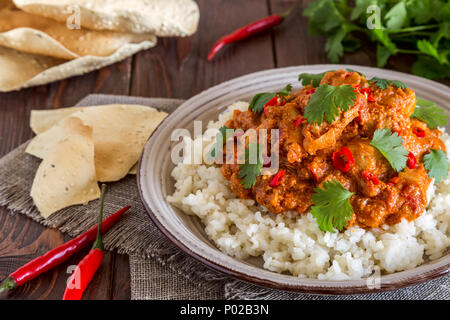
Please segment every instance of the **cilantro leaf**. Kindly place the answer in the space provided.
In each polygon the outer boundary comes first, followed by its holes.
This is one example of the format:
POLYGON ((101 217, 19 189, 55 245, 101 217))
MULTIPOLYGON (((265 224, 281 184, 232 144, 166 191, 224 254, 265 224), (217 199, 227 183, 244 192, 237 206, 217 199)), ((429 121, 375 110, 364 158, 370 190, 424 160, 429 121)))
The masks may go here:
POLYGON ((434 102, 423 99, 416 97, 417 102, 416 107, 413 114, 410 118, 416 118, 422 121, 427 123, 428 127, 435 130, 439 126, 445 126, 448 122, 448 118, 443 109, 439 108, 434 102))
POLYGON ((450 77, 450 64, 441 64, 430 56, 419 56, 417 61, 413 65, 411 70, 414 74, 431 79, 442 79, 450 77))
POLYGON ((403 2, 399 2, 395 5, 387 12, 385 16, 386 20, 387 20, 386 25, 388 29, 398 29, 405 25, 408 20, 408 16, 406 8, 405 2, 401 1, 403 2))
POLYGON ((339 61, 340 57, 342 57, 344 53, 344 48, 342 44, 342 42, 345 36, 346 36, 346 32, 343 28, 339 28, 338 30, 330 34, 326 42, 325 47, 325 51, 327 52, 327 56, 330 61, 334 63, 340 62, 339 61))
POLYGON ((207 154, 207 157, 209 161, 220 158, 222 155, 223 144, 234 134, 234 130, 225 126, 222 126, 219 130, 219 131, 216 136, 216 141, 213 145, 210 150, 207 154))
POLYGON ((356 0, 355 2, 355 6, 352 11, 350 19, 353 20, 354 20, 360 17, 364 14, 366 13, 367 9, 368 6, 372 4, 373 1, 371 0, 356 0))
POLYGON ((442 55, 438 53, 438 49, 433 44, 426 40, 422 39, 417 41, 417 48, 423 53, 431 56, 435 58, 438 62, 442 64, 447 63, 446 55, 442 54, 442 55))
POLYGON ((292 85, 288 84, 281 91, 274 93, 276 92, 269 92, 259 93, 254 96, 251 101, 249 105, 249 110, 250 110, 255 113, 261 113, 264 109, 264 107, 268 101, 269 101, 277 95, 284 96, 285 96, 289 95, 292 89, 292 85))
POLYGON ((255 113, 261 113, 264 109, 265 104, 269 101, 274 97, 275 97, 276 93, 269 93, 265 92, 267 93, 259 93, 254 96, 251 101, 249 105, 249 110, 250 110, 255 113))
POLYGON ((287 85, 280 91, 275 94, 285 97, 286 96, 287 96, 291 93, 292 89, 292 85, 290 84, 287 85))
POLYGON ((256 143, 249 143, 248 147, 245 151, 245 163, 240 165, 239 173, 238 174, 238 178, 242 179, 241 183, 245 189, 249 189, 255 185, 257 177, 261 174, 261 170, 263 166, 262 146, 256 143))
POLYGON ((310 3, 303 12, 303 15, 310 17, 309 24, 309 33, 312 35, 316 35, 326 33, 330 31, 334 28, 340 25, 345 19, 336 7, 334 0, 319 0, 310 3))
POLYGON ((299 75, 298 79, 302 84, 304 86, 311 84, 313 87, 317 87, 321 84, 320 83, 326 72, 322 72, 324 73, 315 74, 307 73, 303 73, 299 75))
POLYGON ((369 144, 373 146, 386 158, 394 170, 398 172, 402 171, 406 165, 408 152, 402 144, 404 140, 396 132, 392 133, 390 129, 377 129, 374 133, 372 141, 369 144))
POLYGON ((388 88, 391 84, 397 87, 402 89, 406 89, 407 87, 404 83, 398 80, 389 80, 381 78, 375 77, 369 81, 375 83, 379 88, 384 90, 388 88))
POLYGON ((316 123, 321 126, 323 120, 329 123, 333 122, 339 114, 340 111, 348 111, 353 104, 357 95, 353 87, 349 85, 334 86, 323 84, 317 88, 316 92, 312 94, 309 102, 305 109, 305 113, 304 117, 307 119, 308 123, 316 123))
POLYGON ((444 151, 440 150, 431 149, 429 153, 423 157, 423 161, 424 165, 428 172, 429 178, 435 178, 435 181, 438 183, 443 179, 447 178, 448 172, 448 159, 446 154, 444 151))
POLYGON ((334 181, 323 182, 323 188, 314 188, 315 193, 312 196, 312 200, 314 204, 311 208, 311 213, 316 219, 320 230, 334 233, 336 228, 340 231, 347 225, 352 216, 353 209, 350 203, 350 197, 354 194, 343 187, 340 182, 334 180, 334 181))

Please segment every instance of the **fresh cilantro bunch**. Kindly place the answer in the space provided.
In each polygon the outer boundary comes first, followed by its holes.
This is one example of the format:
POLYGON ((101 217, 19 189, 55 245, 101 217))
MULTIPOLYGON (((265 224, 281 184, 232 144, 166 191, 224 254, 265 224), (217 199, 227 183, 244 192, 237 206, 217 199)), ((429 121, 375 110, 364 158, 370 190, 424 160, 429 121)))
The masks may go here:
POLYGON ((327 40, 325 46, 325 50, 330 61, 337 63, 345 52, 354 52, 361 48, 363 40, 367 39, 375 44, 377 48, 376 56, 378 67, 384 67, 390 56, 400 53, 417 55, 417 59, 410 70, 415 74, 432 79, 450 78, 449 56, 450 52, 450 0, 357 0, 353 1, 343 0, 316 0, 309 3, 302 14, 309 17, 309 31, 311 35, 327 35, 327 40), (380 14, 378 16, 374 6, 378 6, 380 14), (374 28, 368 29, 368 22, 374 28))

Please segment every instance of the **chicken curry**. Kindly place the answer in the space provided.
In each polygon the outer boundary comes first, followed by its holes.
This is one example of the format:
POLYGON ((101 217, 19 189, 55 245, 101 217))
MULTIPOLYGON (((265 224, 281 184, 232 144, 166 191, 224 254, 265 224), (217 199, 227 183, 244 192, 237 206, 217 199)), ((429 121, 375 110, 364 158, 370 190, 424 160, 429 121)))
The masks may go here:
MULTIPOLYGON (((293 210, 301 214, 309 211, 316 202, 314 195, 329 182, 337 183, 348 195, 348 202, 351 206, 345 227, 356 225, 366 228, 377 228, 385 224, 390 225, 398 223, 404 218, 410 221, 420 216, 427 205, 427 190, 433 178, 431 167, 431 152, 445 152, 445 146, 440 138, 441 132, 436 125, 432 125, 413 116, 416 106, 416 96, 414 91, 397 82, 383 79, 368 80, 358 72, 338 70, 320 74, 321 80, 303 80, 304 87, 294 93, 275 93, 264 105, 264 110, 234 111, 233 118, 226 123, 226 127, 234 130, 242 129, 244 133, 250 129, 279 129, 279 167, 276 173, 259 175, 250 187, 243 184, 242 165, 225 163, 221 165, 222 174, 229 182, 231 190, 241 199, 253 199, 273 213, 280 214, 293 210), (349 97, 352 103, 341 102, 349 97)), ((227 158, 227 148, 223 147, 223 157, 227 158)), ((236 139, 246 139, 244 134, 236 139)))

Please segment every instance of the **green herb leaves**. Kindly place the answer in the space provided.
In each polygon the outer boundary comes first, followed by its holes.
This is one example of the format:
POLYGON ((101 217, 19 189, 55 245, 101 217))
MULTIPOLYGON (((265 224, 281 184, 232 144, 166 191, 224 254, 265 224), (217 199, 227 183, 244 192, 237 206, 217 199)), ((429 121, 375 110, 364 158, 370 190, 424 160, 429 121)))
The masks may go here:
POLYGON ((397 87, 402 89, 406 89, 407 87, 404 83, 398 80, 389 80, 381 78, 375 77, 369 81, 375 83, 379 88, 384 90, 388 88, 391 84, 397 87))
POLYGON ((390 129, 379 129, 374 132, 373 138, 370 144, 376 148, 388 161, 394 170, 398 172, 402 171, 406 165, 408 152, 402 144, 404 140, 396 133, 392 133, 390 129))
POLYGON ((450 38, 450 3, 446 0, 357 0, 353 1, 343 0, 315 0, 308 3, 303 15, 309 17, 309 34, 314 35, 325 35, 327 39, 325 49, 328 59, 336 64, 345 52, 353 52, 361 47, 361 39, 367 40, 375 44, 377 48, 377 67, 384 67, 391 55, 402 54, 413 55, 417 57, 417 61, 413 64, 411 71, 418 75, 435 79, 450 77, 449 47, 448 42, 450 38))
POLYGON ((314 188, 315 193, 312 196, 312 200, 314 204, 311 208, 311 213, 316 219, 320 230, 334 233, 336 229, 340 231, 347 225, 352 216, 353 210, 350 203, 350 199, 353 193, 344 188, 339 181, 323 182, 323 188, 314 188))
POLYGON ((353 87, 349 85, 334 86, 323 84, 317 88, 316 92, 312 94, 309 102, 305 109, 304 119, 305 117, 309 123, 316 123, 321 126, 323 120, 329 123, 333 122, 339 114, 340 111, 348 111, 353 104, 357 95, 353 87))
POLYGON ((414 112, 411 118, 416 118, 422 121, 427 123, 428 127, 435 130, 439 126, 445 126, 448 122, 448 118, 444 111, 435 104, 434 102, 419 98, 416 98, 417 102, 414 112))
POLYGON ((249 143, 248 147, 245 151, 245 163, 240 165, 240 169, 238 174, 238 178, 242 179, 241 183, 245 189, 249 189, 255 185, 257 177, 261 174, 261 170, 263 166, 262 148, 263 148, 260 144, 254 143, 249 143))
POLYGON ((299 75, 298 79, 302 84, 304 86, 311 84, 313 87, 317 87, 319 86, 321 81, 325 74, 325 72, 317 74, 306 73, 303 73, 299 75))
POLYGON ((435 178, 435 181, 438 183, 443 179, 447 178, 448 170, 448 161, 446 153, 444 151, 440 150, 431 149, 429 153, 425 155, 423 159, 424 165, 428 172, 429 178, 435 178))
POLYGON ((207 157, 209 161, 220 158, 222 155, 223 144, 234 134, 234 130, 225 126, 222 126, 219 130, 219 131, 216 136, 216 141, 213 145, 209 152, 207 153, 207 157))
POLYGON ((281 91, 274 93, 276 92, 271 92, 259 93, 254 96, 251 101, 249 105, 249 110, 250 110, 255 113, 260 113, 264 110, 264 106, 272 99, 276 96, 278 95, 283 97, 289 95, 292 89, 292 87, 289 83, 288 85, 284 87, 281 91))

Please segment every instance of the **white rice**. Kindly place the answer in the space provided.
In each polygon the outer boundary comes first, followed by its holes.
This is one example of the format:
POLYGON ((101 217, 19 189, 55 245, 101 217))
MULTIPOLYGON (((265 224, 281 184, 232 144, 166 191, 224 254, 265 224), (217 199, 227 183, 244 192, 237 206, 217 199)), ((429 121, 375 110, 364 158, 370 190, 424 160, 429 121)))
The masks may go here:
MULTIPOLYGON (((264 268, 279 273, 288 273, 300 277, 336 280, 357 279, 371 275, 374 271, 379 270, 384 273, 391 273, 413 268, 428 260, 436 259, 445 254, 450 242, 450 209, 450 178, 430 187, 428 191, 430 202, 425 212, 417 219, 411 222, 404 220, 397 225, 385 226, 380 230, 367 231, 358 227, 352 227, 341 233, 322 232, 310 213, 300 215, 296 213, 274 215, 252 200, 240 200, 230 189, 219 168, 205 164, 197 165, 181 163, 174 168, 172 175, 176 182, 176 192, 167 199, 186 213, 198 216, 204 224, 206 233, 222 252, 243 259, 252 256, 261 256, 264 261, 264 268)), ((232 118, 233 109, 247 110, 248 103, 238 102, 229 107, 227 111, 219 115, 219 121, 208 123, 208 128, 219 128, 228 120, 232 118)), ((445 132, 441 137, 450 151, 450 138, 445 132)), ((208 151, 214 140, 203 141, 204 150, 208 151)), ((184 143, 193 144, 192 140, 186 138, 184 143)))

